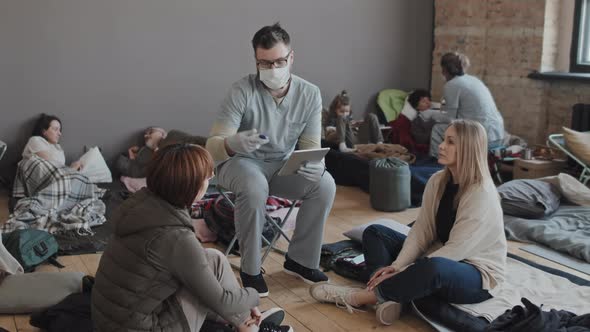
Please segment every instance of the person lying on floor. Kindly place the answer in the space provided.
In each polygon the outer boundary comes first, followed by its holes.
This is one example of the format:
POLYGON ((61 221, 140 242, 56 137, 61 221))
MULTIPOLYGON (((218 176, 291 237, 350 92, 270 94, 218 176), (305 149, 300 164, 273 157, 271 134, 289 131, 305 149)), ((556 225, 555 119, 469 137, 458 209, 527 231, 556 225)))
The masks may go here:
POLYGON ((341 152, 355 152, 354 145, 359 144, 375 143, 379 144, 383 143, 383 138, 377 116, 372 113, 367 114, 364 121, 359 121, 351 120, 351 110, 350 99, 347 92, 344 89, 340 94, 335 97, 331 103, 325 120, 323 124, 323 132, 325 140, 330 143, 337 145, 341 152))
POLYGON ((199 331, 206 318, 227 321, 240 331, 294 331, 290 326, 279 326, 285 312, 276 308, 261 314, 258 308, 259 296, 255 289, 240 287, 226 257, 216 249, 204 249, 196 238, 189 213, 189 208, 193 202, 202 198, 214 173, 214 163, 210 154, 201 146, 190 144, 172 144, 158 150, 147 168, 147 186, 128 199, 120 206, 113 219, 115 232, 100 260, 92 296, 92 318, 97 331, 163 331, 180 332, 199 331))
POLYGON ((144 132, 143 138, 144 140, 144 145, 140 147, 136 145, 130 147, 127 151, 127 155, 120 155, 116 162, 116 168, 121 175, 136 178, 141 178, 145 177, 146 170, 147 166, 152 158, 153 152, 157 150, 161 140, 165 139, 168 133, 165 129, 158 127, 148 127, 144 132))
POLYGON ((487 161, 487 140, 484 127, 475 121, 467 120, 455 120, 446 129, 444 140, 439 147, 438 162, 446 167, 431 177, 426 186, 421 210, 407 237, 387 227, 376 225, 369 226, 363 233, 363 250, 369 274, 366 289, 338 286, 325 283, 312 286, 310 290, 312 297, 321 302, 328 302, 347 307, 352 312, 354 307, 377 304, 377 318, 380 323, 390 325, 400 316, 402 305, 421 298, 433 295, 452 303, 465 304, 482 302, 492 297, 493 291, 504 279, 507 250, 507 245, 503 227, 503 215, 498 193, 490 176, 487 161))
POLYGON ((143 138, 144 142, 144 146, 133 146, 128 149, 127 155, 120 155, 116 162, 116 168, 121 175, 133 178, 145 178, 146 174, 147 166, 152 158, 155 151, 167 145, 177 143, 189 143, 204 146, 206 142, 206 137, 193 136, 179 130, 172 129, 169 132, 162 128, 158 127, 150 127, 145 130, 143 138))
POLYGON ((409 93, 405 101, 401 112, 397 118, 390 122, 391 130, 390 139, 392 143, 401 145, 408 149, 411 153, 427 153, 430 140, 431 129, 437 121, 442 119, 440 111, 431 109, 431 96, 429 91, 422 89, 417 89, 409 93))
POLYGON ((431 93, 427 90, 421 89, 416 89, 408 97, 407 102, 404 107, 404 111, 408 106, 415 111, 403 112, 407 115, 411 117, 411 124, 410 133, 416 145, 422 146, 426 147, 423 152, 427 152, 426 149, 430 143, 432 127, 437 123, 446 120, 443 114, 440 110, 432 109, 431 93))
MULTIPOLYGON (((62 125, 61 121, 58 117, 53 115, 41 114, 34 127, 32 134, 24 148, 22 155, 23 159, 29 159, 32 155, 36 155, 43 159, 44 159, 59 167, 66 165, 66 161, 65 154, 59 143, 62 133, 62 125)), ((69 167, 75 170, 79 171, 83 166, 81 162, 78 160, 71 163, 69 167)))

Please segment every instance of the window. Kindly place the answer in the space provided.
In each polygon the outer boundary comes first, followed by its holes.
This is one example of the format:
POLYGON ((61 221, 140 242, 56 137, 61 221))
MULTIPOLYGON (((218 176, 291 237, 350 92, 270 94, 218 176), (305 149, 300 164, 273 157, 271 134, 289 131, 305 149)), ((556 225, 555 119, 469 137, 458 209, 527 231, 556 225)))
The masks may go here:
POLYGON ((574 21, 572 39, 572 43, 570 55, 570 72, 575 73, 575 72, 590 73, 590 0, 576 0, 574 15, 574 21))

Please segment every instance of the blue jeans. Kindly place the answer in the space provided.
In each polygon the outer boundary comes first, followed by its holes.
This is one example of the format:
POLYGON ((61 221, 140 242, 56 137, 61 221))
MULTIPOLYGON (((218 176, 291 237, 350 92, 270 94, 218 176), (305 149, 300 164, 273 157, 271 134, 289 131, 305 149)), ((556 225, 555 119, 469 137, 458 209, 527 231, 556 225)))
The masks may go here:
MULTIPOLYGON (((414 264, 403 271, 384 281, 376 288, 378 297, 385 300, 405 303, 431 295, 438 297, 445 301, 460 304, 478 303, 491 298, 489 292, 482 288, 482 281, 480 272, 473 266, 464 262, 458 262, 440 257, 429 258, 425 257, 417 259, 414 264)), ((390 265, 397 257, 402 248, 406 236, 384 226, 378 225, 371 225, 363 232, 363 249, 368 272, 372 273, 381 267, 390 265)))

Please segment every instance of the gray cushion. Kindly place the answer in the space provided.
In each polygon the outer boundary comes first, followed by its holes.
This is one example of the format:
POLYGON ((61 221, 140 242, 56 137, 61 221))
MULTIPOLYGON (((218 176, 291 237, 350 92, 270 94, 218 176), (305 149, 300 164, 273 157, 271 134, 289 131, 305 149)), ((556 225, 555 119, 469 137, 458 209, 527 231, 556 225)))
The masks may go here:
POLYGON ((6 276, 0 284, 0 314, 23 314, 45 309, 58 303, 70 294, 82 291, 82 279, 84 274, 80 272, 33 272, 35 273, 18 274, 6 276))
POLYGON ((348 231, 343 233, 343 235, 355 241, 362 242, 362 235, 365 229, 369 226, 374 224, 381 225, 385 226, 394 230, 400 233, 407 235, 410 229, 411 228, 394 220, 382 218, 384 219, 378 219, 356 227, 348 231))
POLYGON ((557 187, 549 183, 537 180, 514 180, 501 185, 498 189, 501 198, 501 202, 504 213, 510 215, 523 218, 534 219, 538 219, 551 214, 559 207, 561 195, 557 187))

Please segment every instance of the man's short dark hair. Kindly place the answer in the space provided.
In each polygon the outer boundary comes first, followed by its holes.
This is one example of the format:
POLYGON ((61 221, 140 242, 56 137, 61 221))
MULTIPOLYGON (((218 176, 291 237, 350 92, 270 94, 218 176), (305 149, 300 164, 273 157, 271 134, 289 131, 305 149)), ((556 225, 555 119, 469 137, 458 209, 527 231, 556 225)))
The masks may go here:
POLYGON ((441 58, 441 67, 445 69, 449 75, 453 77, 460 76, 464 75, 464 71, 461 59, 458 54, 454 52, 444 54, 441 58))
POLYGON ((415 109, 416 109, 421 99, 425 97, 431 99, 431 95, 429 91, 422 89, 417 89, 410 93, 408 97, 408 103, 415 109))
POLYGON ((60 119, 56 116, 52 115, 49 115, 42 113, 36 122, 34 128, 32 132, 32 136, 42 136, 43 138, 43 132, 49 129, 51 122, 55 120, 55 121, 59 122, 60 126, 60 129, 63 130, 63 127, 60 119))
POLYGON ((252 45, 255 52, 257 48, 269 49, 273 48, 275 45, 281 42, 288 46, 290 45, 290 38, 288 33, 281 27, 279 22, 277 22, 271 26, 266 26, 257 31, 254 36, 252 40, 252 45))

